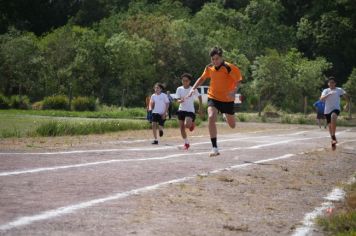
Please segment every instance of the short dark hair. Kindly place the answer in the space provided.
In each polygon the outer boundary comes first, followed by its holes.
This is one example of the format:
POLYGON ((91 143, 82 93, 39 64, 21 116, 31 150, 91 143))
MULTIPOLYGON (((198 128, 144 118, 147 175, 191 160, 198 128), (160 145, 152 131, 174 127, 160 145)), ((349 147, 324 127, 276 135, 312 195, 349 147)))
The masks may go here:
POLYGON ((180 78, 181 79, 183 79, 185 77, 189 79, 191 82, 193 80, 193 76, 191 74, 187 73, 183 73, 180 78))
POLYGON ((211 49, 210 53, 210 57, 213 57, 215 55, 219 55, 221 58, 223 54, 223 52, 222 48, 216 47, 215 47, 211 49))
POLYGON ((153 86, 156 87, 157 86, 161 88, 161 90, 164 90, 165 88, 163 84, 161 83, 157 83, 153 86))
POLYGON ((334 81, 336 83, 335 77, 332 76, 328 77, 327 83, 328 82, 329 84, 330 81, 334 81))

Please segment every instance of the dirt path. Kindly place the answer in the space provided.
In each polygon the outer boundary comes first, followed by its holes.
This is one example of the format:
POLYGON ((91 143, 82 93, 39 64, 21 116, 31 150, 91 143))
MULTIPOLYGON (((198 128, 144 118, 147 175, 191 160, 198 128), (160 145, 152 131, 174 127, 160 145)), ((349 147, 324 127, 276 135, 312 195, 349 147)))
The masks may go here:
POLYGON ((305 214, 320 205, 327 193, 354 174, 356 169, 356 128, 340 128, 338 136, 340 143, 336 151, 331 151, 326 131, 310 126, 275 125, 263 124, 240 124, 239 130, 231 131, 223 131, 218 140, 221 150, 221 156, 214 158, 208 158, 210 146, 205 127, 194 132, 191 149, 187 152, 178 149, 177 145, 181 143, 176 130, 169 130, 159 146, 153 147, 149 144, 149 131, 134 132, 128 137, 117 139, 116 135, 100 136, 80 137, 81 141, 68 146, 64 138, 56 138, 57 146, 51 149, 51 140, 46 140, 40 148, 33 148, 26 145, 27 140, 23 140, 16 145, 2 143, 0 157, 0 235, 223 235, 291 235, 299 225, 305 214))

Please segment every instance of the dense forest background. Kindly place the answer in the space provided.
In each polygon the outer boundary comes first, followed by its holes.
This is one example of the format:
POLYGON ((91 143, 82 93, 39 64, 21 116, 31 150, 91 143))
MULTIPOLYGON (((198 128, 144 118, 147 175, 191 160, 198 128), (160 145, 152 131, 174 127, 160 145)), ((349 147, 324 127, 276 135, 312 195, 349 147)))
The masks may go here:
POLYGON ((60 94, 73 98, 79 96, 94 97, 104 104, 120 104, 124 96, 126 106, 143 106, 145 96, 151 93, 154 82, 164 82, 169 90, 174 91, 180 83, 179 76, 184 72, 190 72, 197 79, 210 61, 208 53, 213 46, 220 46, 224 49, 226 59, 240 67, 244 75, 244 81, 239 91, 246 97, 245 108, 249 110, 256 110, 259 99, 286 111, 295 112, 303 111, 305 97, 310 105, 319 97, 327 76, 335 76, 340 86, 344 86, 352 97, 356 95, 356 32, 355 28, 356 16, 356 0, 213 0, 209 1, 193 0, 134 0, 130 1, 118 0, 14 0, 10 1, 0 0, 0 93, 6 96, 16 95, 27 96, 33 102, 39 101, 48 96, 60 94))

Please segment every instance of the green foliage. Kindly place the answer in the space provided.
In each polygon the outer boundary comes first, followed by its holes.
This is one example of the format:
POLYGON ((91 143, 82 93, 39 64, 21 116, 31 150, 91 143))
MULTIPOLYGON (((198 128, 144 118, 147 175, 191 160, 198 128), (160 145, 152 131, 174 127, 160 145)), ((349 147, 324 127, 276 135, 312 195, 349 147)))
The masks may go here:
POLYGON ((78 111, 94 111, 96 108, 96 102, 94 98, 84 97, 75 97, 72 102, 72 106, 73 110, 78 111))
MULTIPOLYGON (((15 94, 28 96, 31 101, 38 101, 54 94, 65 94, 68 98, 83 97, 96 97, 101 103, 126 107, 144 106, 144 99, 151 91, 152 85, 158 81, 166 83, 167 89, 174 91, 180 84, 179 77, 184 71, 193 74, 194 78, 198 78, 210 60, 208 53, 210 48, 216 45, 223 47, 226 60, 240 66, 244 77, 240 92, 247 98, 241 109, 248 110, 256 110, 258 98, 262 98, 262 103, 270 102, 280 109, 293 112, 303 111, 303 101, 305 96, 312 102, 319 96, 324 80, 324 76, 333 73, 341 86, 350 75, 350 71, 355 67, 356 55, 355 27, 356 11, 353 0, 298 1, 280 0, 199 1, 189 1, 161 0, 157 1, 137 0, 133 1, 113 0, 94 0, 92 1, 47 1, 33 3, 33 8, 39 11, 24 11, 29 8, 29 4, 4 3, 0 23, 0 61, 0 92, 8 97, 15 94)), ((356 86, 347 84, 349 91, 356 86)))
POLYGON ((344 87, 348 95, 352 98, 355 103, 356 101, 356 68, 353 68, 352 72, 347 81, 344 87))
POLYGON ((8 98, 2 94, 0 94, 0 109, 9 109, 10 107, 10 102, 8 98))
POLYGON ((43 109, 50 109, 65 110, 69 109, 69 101, 67 97, 63 95, 57 95, 55 96, 45 97, 43 101, 43 109))
POLYGON ((26 96, 14 95, 10 97, 10 107, 14 109, 29 109, 30 107, 30 102, 28 97, 26 96))

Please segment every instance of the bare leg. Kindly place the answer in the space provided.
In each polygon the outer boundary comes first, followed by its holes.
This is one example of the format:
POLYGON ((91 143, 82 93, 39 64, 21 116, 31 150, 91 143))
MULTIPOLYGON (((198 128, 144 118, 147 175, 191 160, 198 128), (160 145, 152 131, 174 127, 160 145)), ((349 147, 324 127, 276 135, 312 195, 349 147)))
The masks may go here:
POLYGON ((216 108, 211 106, 209 106, 208 109, 208 118, 209 130, 210 138, 216 138, 217 136, 217 130, 216 126, 217 114, 218 112, 216 108))
POLYGON ((187 134, 186 133, 184 121, 180 120, 179 121, 180 129, 182 138, 185 139, 187 138, 187 134))
POLYGON ((152 128, 154 139, 157 140, 157 122, 152 122, 152 128))
POLYGON ((229 128, 235 128, 236 126, 236 120, 235 115, 227 114, 225 114, 226 118, 226 120, 227 124, 231 127, 229 128))
POLYGON ((192 118, 188 117, 186 117, 185 120, 185 127, 189 129, 193 124, 192 118))
POLYGON ((331 135, 335 135, 336 131, 337 113, 336 115, 336 113, 332 113, 331 116, 330 129, 330 133, 331 135))

